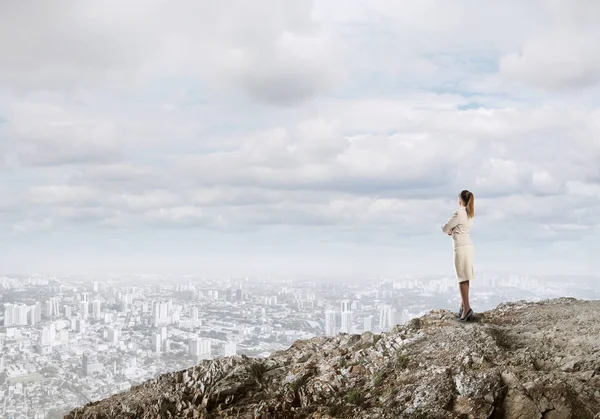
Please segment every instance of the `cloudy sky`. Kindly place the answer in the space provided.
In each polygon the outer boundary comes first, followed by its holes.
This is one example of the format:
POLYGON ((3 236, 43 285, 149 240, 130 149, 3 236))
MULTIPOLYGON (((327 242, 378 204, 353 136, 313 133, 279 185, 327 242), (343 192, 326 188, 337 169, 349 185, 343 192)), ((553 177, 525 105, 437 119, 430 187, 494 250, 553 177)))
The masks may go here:
POLYGON ((0 3, 0 263, 4 272, 111 270, 243 274, 287 272, 341 274, 453 273, 450 240, 439 229, 456 208, 456 193, 467 187, 476 195, 476 217, 473 229, 478 270, 526 272, 598 273, 600 264, 600 107, 600 3, 595 0, 507 0, 487 2, 484 9, 479 0, 222 0, 37 1, 0 3))

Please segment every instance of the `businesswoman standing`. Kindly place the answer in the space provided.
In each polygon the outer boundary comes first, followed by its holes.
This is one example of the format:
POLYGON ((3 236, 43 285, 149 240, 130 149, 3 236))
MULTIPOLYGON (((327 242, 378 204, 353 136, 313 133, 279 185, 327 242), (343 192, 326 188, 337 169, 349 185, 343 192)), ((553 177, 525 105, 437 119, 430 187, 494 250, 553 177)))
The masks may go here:
POLYGON ((463 190, 458 197, 459 208, 442 228, 443 232, 451 236, 453 240, 454 264, 462 301, 458 316, 460 321, 467 321, 472 319, 473 315, 473 311, 470 306, 469 297, 469 291, 470 281, 474 279, 474 246, 470 236, 470 230, 474 214, 474 194, 467 190, 463 190))

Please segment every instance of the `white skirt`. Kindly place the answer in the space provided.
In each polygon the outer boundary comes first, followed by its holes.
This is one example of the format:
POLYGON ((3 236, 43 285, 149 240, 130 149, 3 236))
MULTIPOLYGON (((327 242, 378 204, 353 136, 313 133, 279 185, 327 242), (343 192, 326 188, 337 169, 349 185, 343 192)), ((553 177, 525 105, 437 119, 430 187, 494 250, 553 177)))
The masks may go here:
POLYGON ((474 245, 462 245, 454 248, 454 262, 455 270, 458 282, 470 281, 474 279, 474 245))

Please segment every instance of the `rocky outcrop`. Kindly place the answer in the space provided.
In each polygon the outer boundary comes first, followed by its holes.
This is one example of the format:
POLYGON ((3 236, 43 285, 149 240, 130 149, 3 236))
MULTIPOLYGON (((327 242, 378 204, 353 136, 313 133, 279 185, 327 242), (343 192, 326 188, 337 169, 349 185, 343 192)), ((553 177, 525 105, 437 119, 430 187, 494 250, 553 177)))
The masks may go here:
POLYGON ((294 343, 288 350, 279 352, 266 359, 253 359, 242 356, 206 361, 188 370, 167 374, 123 393, 72 411, 66 419, 143 418, 532 418, 600 418, 600 301, 580 301, 572 299, 559 299, 538 303, 506 303, 494 310, 477 315, 474 322, 463 324, 449 311, 437 310, 384 334, 340 335, 333 338, 320 337, 294 343))

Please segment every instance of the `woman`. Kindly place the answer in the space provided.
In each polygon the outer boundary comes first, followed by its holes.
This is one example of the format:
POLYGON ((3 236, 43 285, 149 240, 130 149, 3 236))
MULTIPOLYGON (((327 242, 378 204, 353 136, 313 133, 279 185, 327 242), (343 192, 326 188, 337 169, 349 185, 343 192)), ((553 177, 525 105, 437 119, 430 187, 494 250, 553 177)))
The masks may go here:
POLYGON ((470 306, 469 299, 469 287, 470 281, 474 279, 474 247, 469 234, 470 229, 474 215, 474 196, 469 190, 463 190, 458 197, 459 208, 442 228, 443 232, 452 236, 454 253, 454 263, 462 301, 458 316, 460 321, 467 321, 473 319, 473 312, 470 306))

